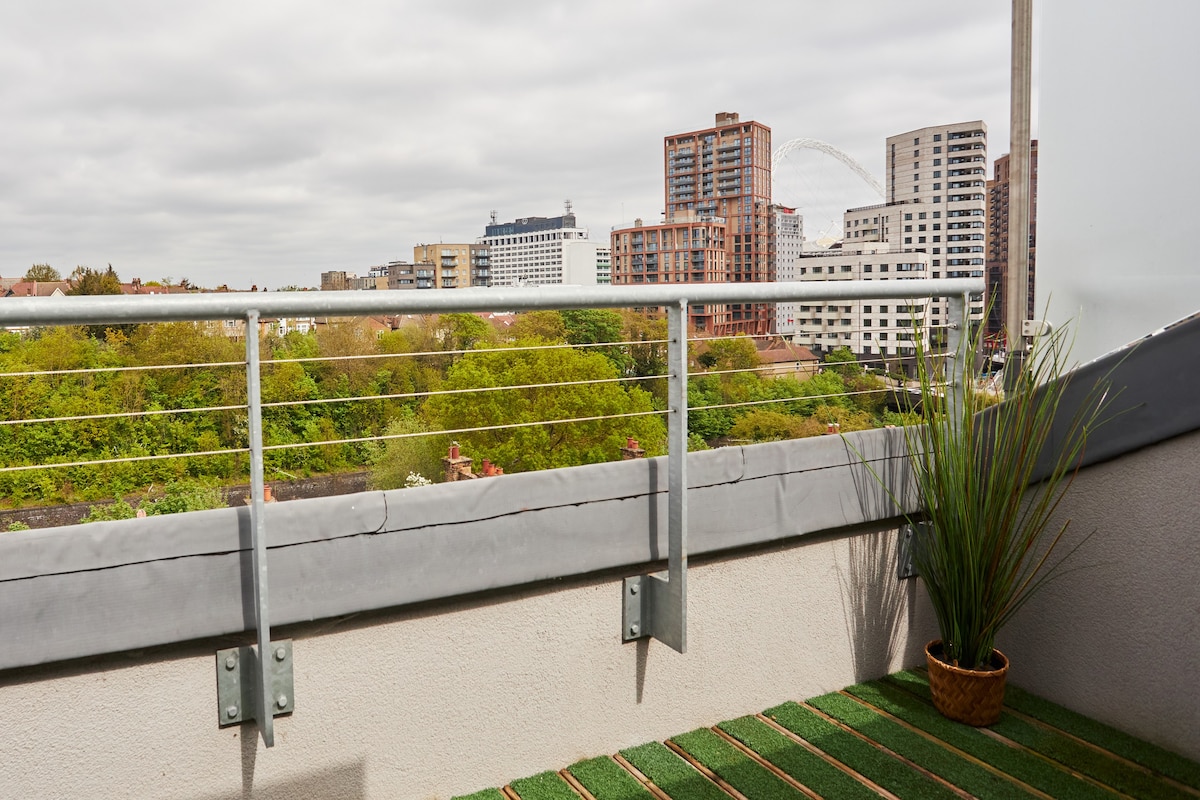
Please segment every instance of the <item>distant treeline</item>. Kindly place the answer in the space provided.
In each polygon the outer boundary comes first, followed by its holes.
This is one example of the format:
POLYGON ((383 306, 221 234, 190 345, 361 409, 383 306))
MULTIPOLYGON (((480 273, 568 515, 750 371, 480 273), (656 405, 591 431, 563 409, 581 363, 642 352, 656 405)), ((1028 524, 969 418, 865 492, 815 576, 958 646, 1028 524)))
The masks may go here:
MULTIPOLYGON (((465 455, 492 460, 508 473, 614 460, 628 437, 636 438, 651 456, 665 452, 666 428, 664 411, 666 358, 665 323, 630 311, 580 310, 521 314, 503 333, 473 314, 443 314, 376 335, 362 319, 334 322, 315 333, 264 337, 262 383, 264 443, 267 447, 314 442, 325 444, 268 450, 264 459, 268 480, 373 467, 376 487, 403 486, 410 471, 438 480, 449 440, 458 440, 465 455), (515 352, 496 349, 515 346, 638 342, 580 349, 548 348, 515 352), (427 355, 387 358, 353 358, 407 353, 427 355), (281 406, 270 404, 314 400, 334 401, 281 406), (572 386, 544 387, 539 384, 585 381, 572 386), (451 429, 460 433, 411 436, 451 429), (583 422, 557 422, 580 417, 598 418, 583 422), (522 388, 445 393, 510 386, 522 388)), ((0 405, 4 421, 191 409, 218 410, 0 425, 0 467, 190 453, 215 455, 0 472, 0 495, 10 506, 109 499, 182 480, 212 485, 244 481, 249 471, 247 454, 222 452, 247 448, 247 416, 239 406, 246 402, 244 345, 202 324, 184 322, 129 326, 103 330, 66 326, 0 334, 0 405), (44 374, 48 371, 218 363, 198 368, 44 374)), ((893 421, 883 408, 882 384, 850 363, 840 363, 805 381, 750 372, 693 377, 689 383, 689 426, 693 448, 724 437, 755 441, 823 433, 832 421, 844 431, 893 421), (863 392, 852 396, 704 410, 701 406, 843 393, 847 390, 863 392)), ((706 342, 691 354, 699 370, 753 368, 759 361, 751 339, 706 342)))

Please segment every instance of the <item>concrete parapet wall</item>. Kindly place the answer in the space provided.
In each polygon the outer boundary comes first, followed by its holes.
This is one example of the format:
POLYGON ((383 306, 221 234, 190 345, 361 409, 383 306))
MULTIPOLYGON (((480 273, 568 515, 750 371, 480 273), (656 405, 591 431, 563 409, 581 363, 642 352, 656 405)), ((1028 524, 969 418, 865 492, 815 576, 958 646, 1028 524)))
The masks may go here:
POLYGON ((0 674, 0 699, 9 724, 0 727, 0 786, 13 797, 372 798, 446 798, 758 710, 789 699, 799 700, 918 662, 921 645, 933 634, 933 622, 912 581, 894 581, 894 531, 804 539, 693 565, 689 573, 689 652, 683 656, 653 641, 620 643, 622 588, 620 575, 576 579, 411 609, 333 619, 278 632, 294 639, 295 714, 275 720, 276 747, 263 749, 253 725, 220 729, 217 722, 214 650, 232 641, 189 644, 0 674))

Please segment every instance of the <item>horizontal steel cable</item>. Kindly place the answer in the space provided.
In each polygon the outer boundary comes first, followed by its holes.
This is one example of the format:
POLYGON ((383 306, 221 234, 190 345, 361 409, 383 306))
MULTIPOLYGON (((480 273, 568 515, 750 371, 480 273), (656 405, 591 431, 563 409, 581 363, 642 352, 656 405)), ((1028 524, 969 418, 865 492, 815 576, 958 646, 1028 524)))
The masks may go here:
POLYGON ((669 410, 657 410, 585 417, 502 424, 433 431, 398 434, 388 434, 376 436, 329 440, 325 441, 264 445, 263 450, 267 451, 339 444, 429 436, 511 429, 553 424, 597 421, 604 420, 668 414, 669 410))
POLYGON ((0 473, 44 469, 112 464, 178 458, 221 455, 241 453, 248 453, 250 448, 234 448, 222 450, 189 452, 184 453, 157 455, 120 457, 94 460, 69 462, 59 462, 47 464, 0 467, 0 473))
POLYGON ((494 387, 478 387, 474 388, 386 394, 338 398, 322 398, 293 401, 276 401, 262 404, 262 408, 270 408, 343 402, 352 402, 379 399, 397 399, 500 391, 573 386, 643 381, 666 378, 666 375, 652 375, 548 383, 498 386, 494 387))
POLYGON ((244 367, 246 361, 238 361, 234 362, 206 362, 183 364, 127 366, 31 371, 0 373, 0 378, 21 377, 32 377, 42 375, 57 375, 103 373, 138 371, 171 370, 178 369, 235 366, 244 367))
POLYGON ((631 345, 660 344, 669 343, 669 339, 655 340, 570 344, 537 345, 518 347, 479 348, 398 353, 305 357, 281 359, 265 359, 260 362, 264 365, 286 363, 342 361, 349 360, 372 360, 376 359, 483 353, 492 353, 604 347, 613 347, 631 345))
POLYGON ((0 426, 33 423, 95 420, 100 419, 125 418, 144 416, 164 415, 201 412, 236 410, 247 409, 247 404, 173 409, 162 409, 128 412, 115 412, 99 414, 35 418, 12 420, 0 420, 0 426))

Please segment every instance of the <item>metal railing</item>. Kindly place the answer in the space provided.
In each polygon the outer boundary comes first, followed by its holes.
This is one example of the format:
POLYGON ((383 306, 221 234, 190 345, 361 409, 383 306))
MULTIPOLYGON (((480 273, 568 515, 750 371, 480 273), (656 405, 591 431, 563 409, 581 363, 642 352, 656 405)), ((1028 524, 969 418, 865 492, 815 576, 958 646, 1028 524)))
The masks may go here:
MULTIPOLYGON (((60 325, 87 325, 209 320, 244 320, 247 404, 229 405, 228 409, 247 408, 249 446, 236 451, 250 454, 250 505, 255 622, 259 655, 276 652, 270 640, 270 613, 264 495, 262 412, 264 407, 291 404, 262 402, 258 320, 269 317, 341 317, 377 314, 405 314, 638 307, 665 308, 668 319, 667 357, 668 477, 668 571, 625 579, 622 636, 624 642, 652 636, 680 652, 686 651, 686 629, 688 377, 686 322, 689 304, 812 302, 867 299, 911 299, 944 296, 949 298, 947 353, 954 354, 964 326, 968 295, 985 290, 982 278, 683 285, 507 288, 477 288, 435 292, 383 291, 283 293, 228 293, 193 295, 12 298, 0 301, 0 328, 60 325)), ((254 716, 266 746, 273 746, 272 659, 260 656, 255 664, 256 704, 254 716)), ((964 364, 958 364, 951 387, 962 385, 964 364)), ((948 391, 950 404, 957 402, 957 391, 948 391)), ((181 414, 205 409, 180 409, 181 414)))

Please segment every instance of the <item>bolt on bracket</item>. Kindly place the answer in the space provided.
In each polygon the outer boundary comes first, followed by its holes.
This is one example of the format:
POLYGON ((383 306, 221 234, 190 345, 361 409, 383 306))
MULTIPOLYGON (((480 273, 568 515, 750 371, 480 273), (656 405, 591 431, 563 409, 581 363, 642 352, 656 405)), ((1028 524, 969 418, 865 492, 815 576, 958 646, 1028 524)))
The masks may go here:
MULTIPOLYGON (((223 727, 257 719, 257 694, 259 667, 257 646, 251 645, 220 650, 216 654, 217 690, 219 725, 223 727)), ((283 640, 270 643, 267 665, 270 676, 269 697, 265 705, 271 709, 272 717, 292 713, 294 709, 294 694, 292 648, 292 640, 283 640)))

